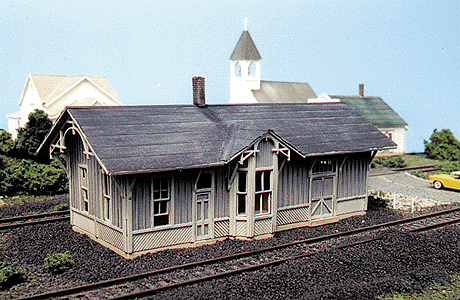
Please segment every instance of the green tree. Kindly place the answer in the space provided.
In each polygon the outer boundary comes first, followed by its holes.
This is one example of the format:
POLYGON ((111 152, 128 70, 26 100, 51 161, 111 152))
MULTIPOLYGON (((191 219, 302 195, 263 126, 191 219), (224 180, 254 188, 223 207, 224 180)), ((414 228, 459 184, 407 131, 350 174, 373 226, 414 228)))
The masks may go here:
POLYGON ((425 153, 427 157, 433 159, 455 161, 460 160, 460 143, 454 136, 452 132, 448 129, 443 129, 438 132, 436 128, 431 136, 429 141, 424 140, 425 149, 425 153))
POLYGON ((20 128, 18 132, 18 136, 16 142, 16 149, 19 151, 20 155, 31 158, 34 158, 37 150, 48 133, 52 127, 52 123, 45 112, 41 110, 35 110, 33 113, 29 114, 28 119, 25 128, 20 128))
POLYGON ((13 140, 8 132, 2 129, 0 129, 0 154, 8 155, 13 151, 15 146, 13 140))

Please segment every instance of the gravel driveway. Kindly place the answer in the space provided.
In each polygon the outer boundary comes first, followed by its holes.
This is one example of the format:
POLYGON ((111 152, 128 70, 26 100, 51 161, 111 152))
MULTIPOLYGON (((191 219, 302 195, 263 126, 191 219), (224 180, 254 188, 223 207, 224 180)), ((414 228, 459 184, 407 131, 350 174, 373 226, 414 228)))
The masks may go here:
POLYGON ((437 201, 443 203, 460 202, 460 192, 452 190, 447 190, 443 189, 439 190, 434 189, 428 180, 421 179, 410 174, 402 172, 387 175, 373 176, 369 176, 369 188, 372 190, 381 190, 381 191, 404 195, 437 201))

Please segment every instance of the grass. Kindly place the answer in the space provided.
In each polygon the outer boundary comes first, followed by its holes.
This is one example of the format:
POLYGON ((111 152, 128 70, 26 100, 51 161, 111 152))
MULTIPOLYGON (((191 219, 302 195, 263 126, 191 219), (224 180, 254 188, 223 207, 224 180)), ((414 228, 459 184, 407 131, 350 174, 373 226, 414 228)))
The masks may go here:
POLYGON ((5 197, 1 198, 1 199, 4 203, 9 205, 20 204, 24 204, 28 203, 33 202, 43 201, 47 196, 37 196, 21 195, 23 196, 5 197))
POLYGON ((406 154, 401 157, 405 162, 407 165, 407 167, 413 167, 429 165, 436 165, 436 166, 445 164, 447 162, 432 159, 428 159, 428 158, 417 155, 406 154))
POLYGON ((453 275, 450 282, 445 284, 435 284, 425 291, 418 293, 397 293, 390 295, 378 297, 378 299, 383 300, 428 300, 451 299, 457 299, 460 294, 460 275, 453 275))

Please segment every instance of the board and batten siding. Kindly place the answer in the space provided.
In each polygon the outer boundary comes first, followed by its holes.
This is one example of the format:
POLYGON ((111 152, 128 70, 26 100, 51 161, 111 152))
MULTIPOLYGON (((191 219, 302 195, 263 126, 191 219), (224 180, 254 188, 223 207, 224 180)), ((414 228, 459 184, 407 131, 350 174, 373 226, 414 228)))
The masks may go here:
MULTIPOLYGON (((70 207, 81 214, 88 214, 97 219, 103 221, 102 210, 103 195, 102 186, 102 169, 94 156, 84 154, 84 149, 83 142, 78 133, 73 134, 68 133, 66 137, 66 146, 68 150, 67 156, 68 168, 68 172, 70 172, 69 190, 70 198, 70 207), (86 166, 88 172, 87 177, 89 207, 88 212, 84 212, 81 195, 81 187, 79 169, 81 165, 86 166)), ((113 180, 110 180, 111 202, 110 219, 105 221, 116 227, 122 229, 122 203, 119 191, 113 180)))
MULTIPOLYGON (((151 188, 152 181, 156 178, 165 178, 169 180, 170 206, 170 225, 183 225, 193 223, 193 203, 195 191, 195 184, 200 173, 199 170, 182 170, 184 171, 155 174, 145 174, 138 176, 133 188, 133 231, 153 228, 152 219, 152 203, 151 199, 152 195, 151 188)), ((229 202, 229 197, 227 189, 226 167, 215 167, 217 168, 202 169, 202 172, 212 172, 214 175, 214 219, 224 218, 228 218, 229 202)))
POLYGON ((286 161, 279 175, 279 181, 278 208, 283 208, 302 205, 308 205, 308 188, 309 182, 308 171, 309 171, 307 162, 299 157, 293 156, 290 161, 286 161))
MULTIPOLYGON (((370 157, 370 153, 358 153, 356 154, 350 154, 346 156, 342 166, 341 171, 338 175, 338 193, 337 198, 339 199, 350 198, 360 196, 367 195, 367 177, 370 157)), ((340 158, 339 163, 344 159, 345 158, 340 158)))

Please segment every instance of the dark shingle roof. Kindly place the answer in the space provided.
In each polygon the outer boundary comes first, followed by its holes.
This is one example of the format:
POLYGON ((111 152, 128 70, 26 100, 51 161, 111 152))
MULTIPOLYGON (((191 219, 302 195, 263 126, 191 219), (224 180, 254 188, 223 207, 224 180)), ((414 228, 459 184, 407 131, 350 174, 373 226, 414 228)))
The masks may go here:
POLYGON ((248 105, 214 105, 201 108, 189 105, 143 106, 107 107, 71 107, 64 112, 41 147, 39 152, 46 152, 50 144, 59 133, 60 127, 70 118, 74 120, 100 161, 109 173, 115 174, 148 172, 224 164, 269 130, 295 151, 303 156, 370 151, 379 149, 396 147, 394 143, 347 105, 343 103, 331 104, 276 104, 248 105))
POLYGON ((311 88, 308 83, 287 82, 269 81, 261 81, 261 86, 260 90, 253 90, 252 92, 258 103, 307 103, 308 99, 315 98, 317 97, 313 90, 311 88))
POLYGON ((248 31, 244 30, 230 58, 232 61, 242 60, 257 61, 261 59, 261 57, 248 31))
POLYGON ((348 104, 367 120, 377 127, 396 126, 407 126, 407 123, 386 103, 385 103, 381 97, 374 97, 368 96, 364 97, 358 96, 350 96, 330 95, 331 98, 338 99, 348 104))

